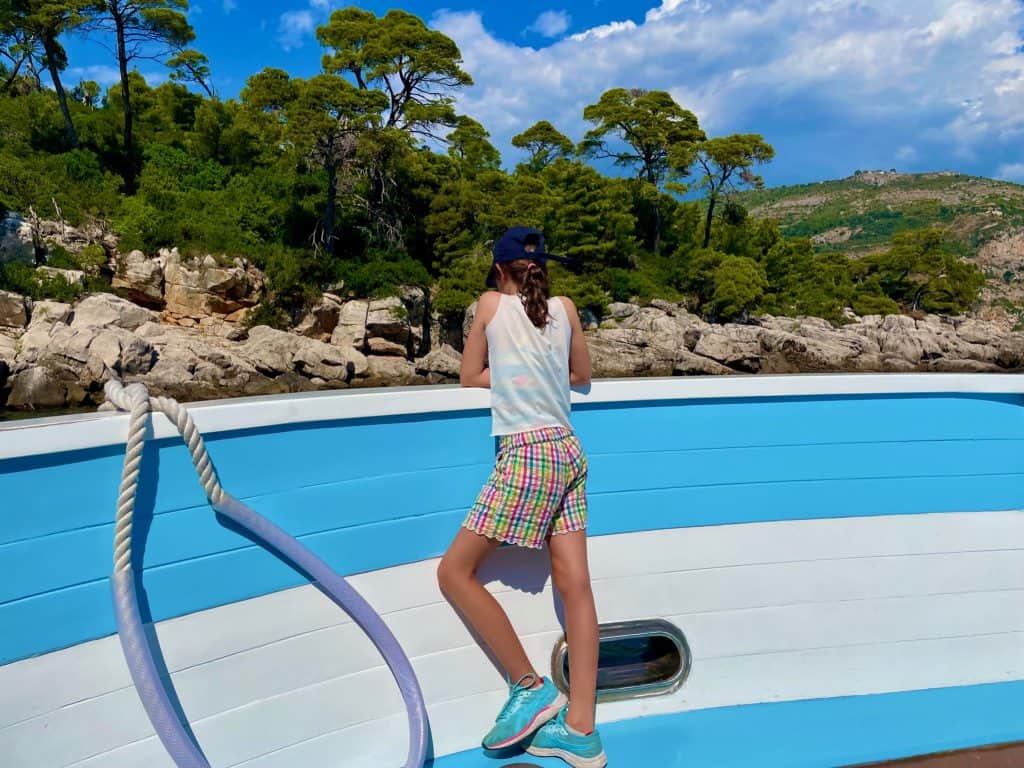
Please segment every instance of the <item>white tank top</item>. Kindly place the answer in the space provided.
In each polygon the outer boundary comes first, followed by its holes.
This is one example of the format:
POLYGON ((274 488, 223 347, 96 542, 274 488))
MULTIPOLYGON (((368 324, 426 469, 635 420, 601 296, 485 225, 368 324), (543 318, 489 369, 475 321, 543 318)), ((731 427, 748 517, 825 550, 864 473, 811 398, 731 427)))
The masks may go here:
POLYGON ((549 321, 544 329, 538 329, 527 316, 521 297, 502 293, 497 311, 486 327, 490 373, 492 422, 492 435, 503 435, 549 427, 571 428, 569 419, 570 407, 569 356, 571 340, 571 329, 565 307, 559 298, 548 299, 549 321))

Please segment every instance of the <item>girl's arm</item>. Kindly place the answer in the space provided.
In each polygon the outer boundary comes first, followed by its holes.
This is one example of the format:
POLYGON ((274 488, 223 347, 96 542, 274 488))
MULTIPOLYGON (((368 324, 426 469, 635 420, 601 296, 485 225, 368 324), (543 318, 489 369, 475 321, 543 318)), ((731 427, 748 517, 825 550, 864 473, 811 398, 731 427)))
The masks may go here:
POLYGON ((487 324, 494 317, 501 296, 495 292, 489 292, 482 295, 478 301, 474 320, 464 346, 460 371, 460 386, 490 388, 490 371, 487 366, 488 352, 485 330, 487 324))
POLYGON ((570 376, 570 386, 584 386, 591 383, 592 367, 589 352, 583 332, 582 324, 575 306, 568 297, 559 297, 564 305, 569 318, 572 331, 571 338, 569 362, 570 376))

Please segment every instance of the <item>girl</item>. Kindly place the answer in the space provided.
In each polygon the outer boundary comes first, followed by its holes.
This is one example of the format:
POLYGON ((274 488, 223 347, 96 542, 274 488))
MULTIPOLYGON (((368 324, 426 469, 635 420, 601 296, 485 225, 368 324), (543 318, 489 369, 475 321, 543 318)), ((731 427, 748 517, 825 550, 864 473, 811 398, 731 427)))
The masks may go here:
POLYGON ((497 750, 522 742, 532 755, 560 757, 575 768, 602 768, 608 763, 594 722, 598 647, 598 626, 587 563, 585 486, 588 464, 570 424, 570 385, 586 385, 591 379, 591 363, 574 303, 564 297, 550 298, 546 263, 548 259, 567 260, 545 253, 543 236, 539 231, 517 226, 507 231, 496 245, 487 286, 497 289, 482 295, 465 345, 461 370, 461 385, 491 388, 492 434, 499 436, 499 451, 494 470, 438 567, 440 589, 472 626, 504 670, 511 686, 509 697, 482 745, 497 750), (479 566, 502 542, 534 548, 548 544, 553 582, 563 600, 570 665, 569 703, 548 678, 536 674, 503 608, 475 577, 479 566))

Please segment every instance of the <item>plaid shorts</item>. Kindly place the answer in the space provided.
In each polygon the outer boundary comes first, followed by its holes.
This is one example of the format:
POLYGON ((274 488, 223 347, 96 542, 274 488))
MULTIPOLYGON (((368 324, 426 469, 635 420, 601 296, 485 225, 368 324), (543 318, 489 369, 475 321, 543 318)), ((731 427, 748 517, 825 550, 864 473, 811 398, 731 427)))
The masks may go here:
POLYGON ((495 467, 462 525, 469 530, 496 540, 531 548, 540 548, 548 536, 586 529, 587 519, 586 482, 588 464, 580 444, 573 431, 560 427, 549 427, 500 437, 499 448, 495 467))

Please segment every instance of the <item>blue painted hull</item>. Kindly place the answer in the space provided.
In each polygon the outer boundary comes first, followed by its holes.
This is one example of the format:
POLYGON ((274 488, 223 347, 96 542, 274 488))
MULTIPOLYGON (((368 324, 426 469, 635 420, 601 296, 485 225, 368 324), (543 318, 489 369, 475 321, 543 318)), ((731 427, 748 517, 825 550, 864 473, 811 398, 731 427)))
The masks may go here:
MULTIPOLYGON (((1024 720, 1010 714, 1024 709, 1024 649, 1015 663, 1011 651, 1024 629, 1004 620, 1024 592, 1012 575, 1018 564, 1024 574, 1024 522, 1015 511, 1024 508, 1024 409, 1015 382, 1004 391, 894 392, 794 395, 772 393, 688 399, 681 381, 679 398, 632 400, 624 383, 622 399, 577 403, 573 419, 590 460, 590 536, 618 545, 606 547, 607 613, 620 611, 619 576, 665 585, 671 573, 699 569, 686 549, 649 577, 631 543, 643 536, 719 536, 715 590, 757 563, 755 530, 777 541, 778 562, 832 562, 889 556, 878 541, 852 553, 786 554, 807 531, 850 531, 870 542, 910 520, 891 572, 927 582, 914 557, 956 555, 974 586, 944 587, 939 597, 950 602, 969 594, 974 625, 932 627, 928 591, 874 595, 856 600, 909 600, 907 632, 885 643, 952 643, 957 638, 996 637, 1010 656, 1003 673, 978 668, 965 676, 937 664, 893 688, 847 683, 774 692, 768 688, 734 696, 735 705, 717 706, 711 694, 687 698, 687 684, 671 712, 652 707, 616 708, 604 730, 610 755, 644 755, 642 761, 616 760, 615 765, 747 765, 780 766, 842 765, 979 744, 1024 739, 1024 720), (992 541, 1009 540, 986 567, 980 544, 958 549, 954 542, 997 525, 992 541), (947 515, 941 535, 952 541, 921 552, 913 548, 947 515), (747 553, 730 560, 739 540, 755 542, 747 553)), ((460 409, 359 416, 221 430, 207 433, 207 444, 225 489, 298 538, 341 574, 365 574, 369 584, 423 564, 443 552, 492 465, 495 447, 487 413, 476 400, 460 409)), ((0 458, 0 627, 0 674, 22 675, 26 664, 108 642, 115 631, 109 583, 113 515, 124 447, 107 443, 66 451, 54 450, 0 458)), ((147 606, 152 622, 180 621, 301 588, 303 579, 269 553, 221 524, 209 508, 181 442, 163 437, 147 446, 137 512, 137 568, 143 570, 147 606)), ((15 765, 91 765, 72 748, 30 761, 23 723, 57 712, 58 703, 34 703, 21 713, 18 694, 0 700, 0 743, 17 747, 15 765)), ((842 581, 827 566, 820 570, 823 595, 735 611, 773 611, 757 621, 820 621, 815 605, 840 607, 851 599, 825 589, 842 581)), ((739 647, 732 656, 788 653, 795 670, 815 646, 739 647)), ((493 765, 451 738, 442 766, 493 765)), ((265 758, 236 750, 227 736, 222 753, 235 764, 270 765, 265 758)), ((685 616, 698 608, 666 599, 658 616, 685 616)), ((873 681, 891 657, 885 648, 864 662, 873 681)), ((440 638, 425 660, 448 648, 470 654, 462 640, 440 638)), ((699 651, 724 669, 709 641, 699 651)), ((870 587, 873 563, 864 560, 863 588, 870 587)), ((468 688, 451 696, 484 696, 484 689, 468 688)), ((0 433, 4 442, 25 434, 24 428, 0 433)), ((501 681, 488 681, 489 703, 501 681)), ((819 670, 842 661, 837 651, 819 670)), ((895 607, 869 605, 865 615, 895 607)), ((122 749, 113 740, 94 749, 122 749)), ((820 642, 843 647, 830 635, 820 642)), ((433 699, 442 710, 446 693, 433 699)))

